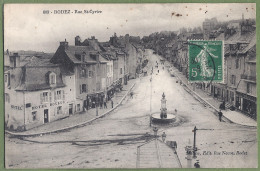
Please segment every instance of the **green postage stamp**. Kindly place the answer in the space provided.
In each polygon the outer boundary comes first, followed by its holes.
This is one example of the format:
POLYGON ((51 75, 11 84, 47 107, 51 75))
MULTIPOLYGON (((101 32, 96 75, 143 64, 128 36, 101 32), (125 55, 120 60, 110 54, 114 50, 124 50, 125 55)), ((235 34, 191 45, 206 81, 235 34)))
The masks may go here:
POLYGON ((215 41, 203 40, 188 40, 189 67, 188 71, 189 75, 189 82, 217 82, 219 83, 224 81, 223 75, 224 71, 223 48, 223 41, 218 41, 220 40, 215 41))

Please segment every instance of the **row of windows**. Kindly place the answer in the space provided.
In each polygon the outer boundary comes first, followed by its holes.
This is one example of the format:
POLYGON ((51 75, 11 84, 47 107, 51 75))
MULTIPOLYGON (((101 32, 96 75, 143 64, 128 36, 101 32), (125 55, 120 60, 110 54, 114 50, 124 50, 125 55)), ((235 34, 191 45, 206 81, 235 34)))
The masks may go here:
MULTIPOLYGON (((41 103, 50 102, 52 102, 53 101, 52 97, 52 93, 50 92, 44 92, 40 94, 40 97, 41 103)), ((55 91, 54 94, 54 101, 58 100, 65 100, 65 95, 64 90, 57 90, 59 91, 55 91)))
POLYGON ((80 73, 80 77, 83 77, 90 78, 94 77, 94 72, 90 70, 89 69, 88 73, 86 69, 82 69, 80 73))
POLYGON ((235 75, 231 75, 230 83, 234 85, 236 84, 236 76, 235 75))
MULTIPOLYGON (((32 120, 34 121, 38 120, 37 111, 33 111, 32 114, 32 120)), ((56 109, 55 115, 56 114, 62 114, 62 106, 58 106, 56 109)))
POLYGON ((87 84, 83 84, 81 85, 80 86, 80 94, 84 93, 88 93, 88 88, 87 84))
MULTIPOLYGON (((81 84, 80 87, 80 94, 84 93, 88 93, 89 92, 88 85, 86 84, 81 84)), ((97 91, 101 90, 101 84, 102 83, 98 82, 96 84, 96 89, 97 91)))

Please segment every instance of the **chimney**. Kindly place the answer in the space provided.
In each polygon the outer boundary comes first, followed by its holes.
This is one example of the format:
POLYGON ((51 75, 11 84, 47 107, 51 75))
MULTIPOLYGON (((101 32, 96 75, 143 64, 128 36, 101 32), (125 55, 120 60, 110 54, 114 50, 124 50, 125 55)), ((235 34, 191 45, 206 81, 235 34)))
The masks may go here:
POLYGON ((81 44, 81 40, 80 36, 76 36, 75 39, 75 46, 80 46, 81 44))
POLYGON ((91 45, 94 49, 95 50, 99 50, 98 47, 99 49, 98 41, 99 40, 95 39, 95 36, 91 36, 91 38, 87 40, 89 40, 90 47, 91 45))
POLYGON ((68 49, 68 43, 65 38, 65 41, 60 42, 60 48, 61 46, 64 50, 68 49))
POLYGON ((19 57, 18 53, 14 53, 12 56, 11 54, 9 58, 10 60, 10 67, 14 68, 19 67, 20 67, 20 55, 19 57))

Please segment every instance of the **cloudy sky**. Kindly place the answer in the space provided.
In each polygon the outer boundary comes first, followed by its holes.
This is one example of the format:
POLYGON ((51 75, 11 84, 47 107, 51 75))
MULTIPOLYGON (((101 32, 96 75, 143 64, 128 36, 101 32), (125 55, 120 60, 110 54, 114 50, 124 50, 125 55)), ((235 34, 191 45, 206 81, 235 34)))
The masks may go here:
POLYGON ((8 4, 4 6, 4 43, 5 49, 14 50, 34 50, 48 52, 55 52, 60 42, 66 38, 70 45, 74 45, 74 37, 78 35, 83 39, 89 38, 93 35, 100 41, 108 41, 110 36, 115 32, 119 35, 123 35, 128 34, 136 36, 143 36, 148 35, 154 32, 167 31, 175 31, 183 27, 192 27, 202 26, 202 22, 207 18, 215 17, 220 21, 226 21, 234 19, 240 19, 243 13, 245 18, 255 18, 256 14, 256 8, 255 4, 248 4, 242 3, 230 4, 226 3, 218 4, 181 4, 176 3, 174 4, 72 4, 21 4, 8 4), (82 14, 76 14, 75 10, 81 11, 88 10, 96 11, 97 9, 103 13, 93 14, 88 13, 82 14), (54 10, 70 10, 70 14, 54 14, 54 10), (43 14, 43 10, 48 10, 53 13, 43 14))

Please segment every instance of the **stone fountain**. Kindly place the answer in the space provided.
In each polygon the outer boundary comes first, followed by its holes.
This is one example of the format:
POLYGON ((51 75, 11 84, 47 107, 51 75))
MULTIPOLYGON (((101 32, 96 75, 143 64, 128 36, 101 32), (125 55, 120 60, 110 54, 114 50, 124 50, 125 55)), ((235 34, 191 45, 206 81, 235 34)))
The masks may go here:
POLYGON ((176 121, 176 117, 175 115, 171 113, 167 113, 166 101, 167 101, 164 92, 162 95, 161 103, 161 107, 160 112, 153 113, 151 116, 151 122, 153 123, 157 123, 164 124, 171 123, 176 121))

